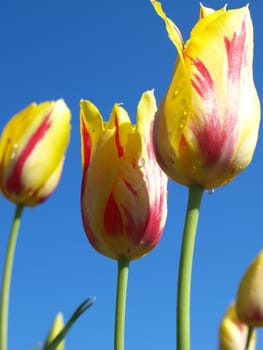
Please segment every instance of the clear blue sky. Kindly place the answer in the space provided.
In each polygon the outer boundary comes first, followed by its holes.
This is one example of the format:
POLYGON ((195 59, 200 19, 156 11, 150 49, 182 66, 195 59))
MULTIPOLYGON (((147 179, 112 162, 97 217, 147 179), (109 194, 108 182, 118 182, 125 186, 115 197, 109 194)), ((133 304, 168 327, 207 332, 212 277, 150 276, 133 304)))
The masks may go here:
MULTIPOLYGON (((116 1, 50 0, 15 0, 0 2, 0 89, 1 93, 0 114, 0 130, 12 115, 33 101, 39 102, 63 97, 72 111, 72 136, 61 181, 54 195, 45 203, 33 209, 25 209, 15 260, 11 297, 9 341, 9 350, 18 350, 30 349, 45 337, 48 328, 57 311, 63 311, 66 320, 79 303, 88 296, 97 296, 96 304, 82 316, 67 337, 66 350, 104 350, 113 349, 113 331, 115 302, 116 262, 99 255, 88 243, 82 227, 79 204, 81 173, 79 123, 79 102, 81 98, 89 99, 98 106, 107 119, 115 102, 122 102, 133 120, 140 95, 145 90, 154 88, 159 102, 168 86, 177 52, 168 38, 162 21, 155 13, 149 0, 116 1)), ((263 247, 262 216, 262 166, 263 144, 260 136, 253 163, 229 185, 204 196, 194 258, 192 289, 192 350, 217 349, 217 331, 221 317, 234 297, 240 279, 248 265, 263 247)), ((162 240, 155 250, 147 256, 130 264, 126 330, 126 350, 141 349, 164 350, 175 349, 175 320, 176 286, 179 253, 187 195, 187 189, 170 181, 169 186, 169 209, 168 218, 162 240)), ((186 40, 199 14, 199 1, 187 0, 162 0, 164 9, 176 23, 186 40)), ((254 67, 255 79, 259 94, 262 100, 263 74, 262 68, 263 46, 262 4, 258 1, 251 1, 250 8, 255 30, 255 54, 254 67)), ((1 214, 0 227, 1 236, 0 253, 0 266, 2 266, 14 205, 0 197, 1 214)), ((216 8, 223 6, 225 1, 207 0, 204 5, 216 8)), ((229 9, 245 5, 247 1, 229 0, 229 9)), ((258 349, 263 348, 263 335, 259 337, 258 349)))

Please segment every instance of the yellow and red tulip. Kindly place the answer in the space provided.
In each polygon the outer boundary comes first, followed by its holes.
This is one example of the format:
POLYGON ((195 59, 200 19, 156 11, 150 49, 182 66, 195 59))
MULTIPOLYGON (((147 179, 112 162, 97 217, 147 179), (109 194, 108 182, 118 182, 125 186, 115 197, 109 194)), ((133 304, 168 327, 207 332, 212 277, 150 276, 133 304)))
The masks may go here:
POLYGON ((178 56, 170 85, 158 109, 154 129, 154 143, 157 159, 163 170, 175 181, 184 185, 198 184, 207 189, 211 189, 227 183, 250 163, 257 141, 260 117, 260 105, 257 93, 254 85, 252 65, 253 57, 253 28, 248 6, 242 8, 231 10, 222 9, 215 11, 201 5, 200 18, 193 29, 189 40, 185 44, 177 26, 166 16, 159 2, 152 1, 153 6, 160 17, 164 20, 168 34, 178 52, 178 56))
POLYGON ((154 115, 156 111, 156 103, 152 90, 143 94, 137 109, 137 125, 132 125, 126 110, 118 104, 114 105, 109 121, 105 123, 99 111, 90 101, 81 100, 81 128, 82 150, 82 165, 83 171, 81 197, 82 218, 87 237, 94 248, 103 255, 116 259, 123 258, 130 260, 136 259, 149 252, 160 240, 166 219, 167 211, 167 178, 158 165, 155 158, 152 142, 152 130, 154 115))
POLYGON ((70 133, 70 111, 62 99, 56 101, 46 102, 37 105, 34 103, 28 106, 13 117, 6 125, 1 136, 0 143, 0 188, 4 196, 17 204, 28 206, 34 206, 42 202, 47 199, 57 186, 62 170, 64 159, 64 155, 69 141, 70 133))
MULTIPOLYGON (((244 350, 246 345, 248 333, 248 326, 240 321, 236 313, 235 304, 231 304, 223 317, 220 325, 219 334, 219 350, 244 350)), ((251 337, 248 350, 254 350, 256 345, 256 333, 254 329, 251 337)))
POLYGON ((241 281, 239 287, 237 294, 236 302, 236 306, 237 314, 240 319, 243 322, 252 327, 263 327, 263 250, 260 253, 248 268, 241 281))

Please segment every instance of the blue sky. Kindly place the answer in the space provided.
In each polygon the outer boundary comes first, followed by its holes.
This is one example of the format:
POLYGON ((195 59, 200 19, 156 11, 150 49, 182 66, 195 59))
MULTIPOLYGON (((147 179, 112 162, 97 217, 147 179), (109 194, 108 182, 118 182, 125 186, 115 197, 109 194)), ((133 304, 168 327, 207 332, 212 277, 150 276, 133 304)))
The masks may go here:
MULTIPOLYGON (((15 259, 10 303, 9 350, 30 349, 44 338, 55 314, 61 310, 67 320, 74 309, 88 296, 97 296, 96 304, 82 316, 67 337, 66 349, 80 350, 84 349, 105 350, 113 348, 113 335, 116 275, 116 262, 99 255, 88 243, 82 227, 79 204, 81 173, 79 123, 79 102, 82 97, 95 103, 107 119, 115 102, 122 102, 133 120, 139 99, 143 91, 154 88, 156 97, 159 102, 169 84, 177 52, 168 38, 162 21, 155 13, 149 0, 120 1, 48 0, 44 1, 14 0, 0 3, 0 89, 1 93, 0 116, 0 131, 11 116, 31 102, 64 98, 72 112, 72 133, 63 174, 59 185, 53 196, 43 204, 33 209, 25 209, 15 259)), ((204 194, 195 250, 192 286, 192 350, 217 349, 217 331, 221 317, 234 297, 241 277, 249 264, 263 247, 262 224, 262 165, 263 145, 261 134, 252 164, 230 184, 216 190, 213 195, 204 194)), ((187 195, 187 188, 169 182, 169 210, 167 222, 161 242, 148 256, 131 263, 129 279, 126 330, 126 350, 136 349, 167 350, 175 348, 175 323, 176 285, 179 253, 187 195)), ((199 1, 187 0, 181 2, 173 0, 162 0, 166 12, 176 22, 186 40, 199 14, 199 1)), ((254 76, 259 95, 262 101, 263 73, 262 68, 263 42, 262 6, 259 1, 251 1, 250 8, 255 30, 255 47, 254 76)), ((14 205, 0 196, 1 220, 0 266, 2 266, 14 205)), ((224 5, 224 1, 208 0, 203 5, 218 8, 224 5)), ((247 2, 229 0, 228 8, 242 7, 247 2)), ((259 335, 258 349, 263 347, 263 336, 259 335)))

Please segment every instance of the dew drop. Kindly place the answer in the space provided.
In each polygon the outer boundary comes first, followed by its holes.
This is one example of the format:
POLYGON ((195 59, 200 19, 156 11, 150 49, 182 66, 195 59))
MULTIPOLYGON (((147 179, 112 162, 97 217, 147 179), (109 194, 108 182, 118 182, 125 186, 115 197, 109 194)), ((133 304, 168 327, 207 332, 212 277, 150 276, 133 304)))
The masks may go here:
POLYGON ((202 169, 202 164, 200 160, 196 160, 193 165, 192 167, 194 171, 196 171, 202 169))
POLYGON ((140 167, 144 167, 145 163, 145 160, 142 158, 138 160, 138 165, 139 169, 140 167))
POLYGON ((17 152, 18 144, 14 144, 12 147, 11 156, 10 154, 10 159, 13 160, 16 158, 17 152))
POLYGON ((208 195, 210 195, 214 194, 215 190, 216 189, 210 189, 207 191, 208 195))

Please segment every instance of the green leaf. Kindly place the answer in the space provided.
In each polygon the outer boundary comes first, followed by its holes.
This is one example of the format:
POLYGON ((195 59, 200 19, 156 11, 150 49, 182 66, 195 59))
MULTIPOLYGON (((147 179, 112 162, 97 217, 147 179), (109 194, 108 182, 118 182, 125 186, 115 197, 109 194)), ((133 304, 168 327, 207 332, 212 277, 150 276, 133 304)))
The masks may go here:
POLYGON ((66 323, 64 327, 50 343, 45 343, 44 346, 43 350, 55 350, 63 339, 64 339, 66 335, 78 318, 88 309, 95 303, 95 298, 88 298, 82 302, 72 315, 67 323, 66 323))

